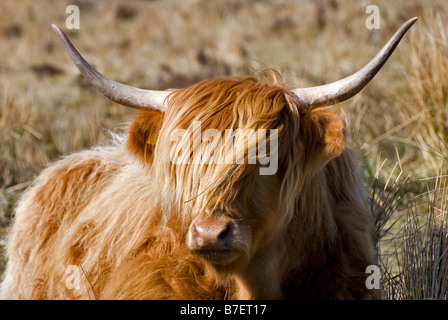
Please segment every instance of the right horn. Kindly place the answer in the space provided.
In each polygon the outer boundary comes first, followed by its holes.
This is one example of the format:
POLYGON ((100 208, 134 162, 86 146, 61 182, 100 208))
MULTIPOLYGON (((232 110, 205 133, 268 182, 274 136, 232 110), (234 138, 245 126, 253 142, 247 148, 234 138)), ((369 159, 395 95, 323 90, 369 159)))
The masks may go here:
POLYGON ((355 95, 366 86, 369 82, 377 73, 385 63, 392 53, 404 35, 415 22, 419 18, 415 17, 405 22, 395 34, 391 38, 381 50, 370 62, 357 72, 343 79, 324 85, 313 87, 294 89, 293 91, 299 100, 299 109, 313 108, 330 105, 347 100, 355 95))

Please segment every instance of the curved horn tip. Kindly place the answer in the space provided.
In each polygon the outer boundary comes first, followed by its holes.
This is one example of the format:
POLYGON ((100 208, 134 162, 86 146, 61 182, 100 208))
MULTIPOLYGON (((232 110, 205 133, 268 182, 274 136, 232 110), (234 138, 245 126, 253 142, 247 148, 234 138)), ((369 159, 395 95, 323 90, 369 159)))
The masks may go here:
POLYGON ((403 27, 406 31, 405 32, 412 27, 412 26, 418 19, 418 17, 414 17, 409 19, 403 23, 400 29, 403 29, 403 27))
POLYGON ((296 95, 302 108, 316 107, 329 105, 347 100, 356 94, 366 86, 373 78, 392 54, 394 50, 401 40, 404 35, 418 19, 418 17, 414 17, 404 22, 401 26, 380 51, 372 60, 361 69, 355 73, 345 78, 328 84, 315 87, 293 89, 296 95))
POLYGON ((53 24, 51 24, 51 26, 55 32, 59 34, 60 33, 62 33, 62 31, 57 25, 53 24))
POLYGON ((54 24, 52 24, 52 28, 56 32, 69 56, 84 77, 95 87, 111 100, 129 107, 142 110, 157 110, 163 112, 166 110, 165 101, 170 92, 171 91, 146 90, 132 87, 110 79, 105 76, 92 67, 79 53, 62 30, 54 24))
POLYGON ((403 22, 403 26, 405 26, 409 28, 418 20, 418 17, 416 16, 412 18, 411 18, 404 23, 403 22))

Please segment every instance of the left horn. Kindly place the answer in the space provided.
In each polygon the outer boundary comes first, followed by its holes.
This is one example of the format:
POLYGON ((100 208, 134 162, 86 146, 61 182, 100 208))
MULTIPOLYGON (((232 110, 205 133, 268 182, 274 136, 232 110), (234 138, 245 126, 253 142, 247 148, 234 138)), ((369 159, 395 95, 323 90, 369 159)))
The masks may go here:
POLYGON ((105 76, 93 68, 79 53, 74 47, 66 35, 60 28, 53 24, 52 27, 58 35, 68 54, 79 70, 87 80, 107 97, 113 101, 132 108, 143 110, 157 110, 163 112, 166 110, 165 100, 172 91, 145 90, 126 85, 110 79, 105 76))
POLYGON ((299 101, 299 108, 313 108, 330 105, 347 100, 355 95, 365 87, 374 77, 388 59, 404 35, 415 22, 419 18, 415 17, 405 22, 395 34, 391 38, 381 50, 370 62, 357 72, 345 78, 326 85, 306 88, 302 88, 293 90, 299 101))

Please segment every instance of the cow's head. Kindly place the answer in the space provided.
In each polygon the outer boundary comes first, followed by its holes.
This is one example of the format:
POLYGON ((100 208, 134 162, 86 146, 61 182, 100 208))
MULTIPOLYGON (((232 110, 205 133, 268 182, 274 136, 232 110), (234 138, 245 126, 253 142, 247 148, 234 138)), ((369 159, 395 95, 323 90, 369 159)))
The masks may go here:
POLYGON ((360 91, 377 73, 391 54, 405 33, 417 19, 413 18, 405 23, 374 58, 363 68, 351 76, 329 84, 311 88, 287 89, 278 74, 270 70, 255 78, 228 78, 202 82, 186 88, 172 91, 157 91, 136 89, 108 79, 90 66, 77 52, 60 29, 53 26, 76 65, 86 78, 109 98, 127 106, 143 110, 131 126, 128 141, 129 149, 145 163, 152 163, 155 187, 160 193, 160 205, 170 220, 174 214, 184 226, 185 242, 189 248, 219 270, 231 270, 245 265, 255 255, 266 248, 290 221, 304 182, 329 161, 340 154, 345 146, 345 125, 335 110, 325 107, 348 99, 360 91), (264 151, 260 147, 263 143, 266 147, 264 151))

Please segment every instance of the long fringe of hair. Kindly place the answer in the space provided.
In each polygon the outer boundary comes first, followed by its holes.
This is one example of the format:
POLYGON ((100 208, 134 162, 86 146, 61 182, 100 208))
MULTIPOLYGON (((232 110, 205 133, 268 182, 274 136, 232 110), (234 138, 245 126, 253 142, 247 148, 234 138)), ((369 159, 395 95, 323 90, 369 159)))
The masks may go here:
MULTIPOLYGON (((236 138, 233 145, 244 150, 245 162, 241 163, 212 164, 201 162, 194 164, 172 164, 173 152, 181 144, 191 144, 188 153, 183 155, 186 162, 193 157, 193 151, 200 149, 204 142, 195 138, 193 123, 200 123, 202 132, 208 129, 216 129, 224 136, 226 129, 251 130, 278 130, 278 159, 285 160, 278 166, 279 173, 285 177, 281 189, 283 194, 289 194, 296 188, 297 172, 290 164, 297 164, 300 153, 296 142, 299 133, 298 112, 293 97, 285 87, 280 74, 270 69, 257 72, 256 77, 244 78, 229 78, 207 81, 176 91, 169 99, 169 105, 155 150, 153 169, 156 185, 160 193, 159 201, 162 206, 162 211, 167 213, 166 220, 171 213, 180 216, 184 226, 188 226, 193 215, 209 213, 220 206, 231 206, 236 199, 243 201, 252 195, 250 176, 252 177, 259 168, 259 164, 248 164, 248 151, 256 141, 245 142, 244 138, 236 138), (190 133, 178 142, 171 141, 170 133, 180 128, 190 133)), ((219 145, 213 144, 214 151, 229 151, 226 142, 219 145)), ((293 206, 290 202, 287 206, 291 212, 293 206)))

